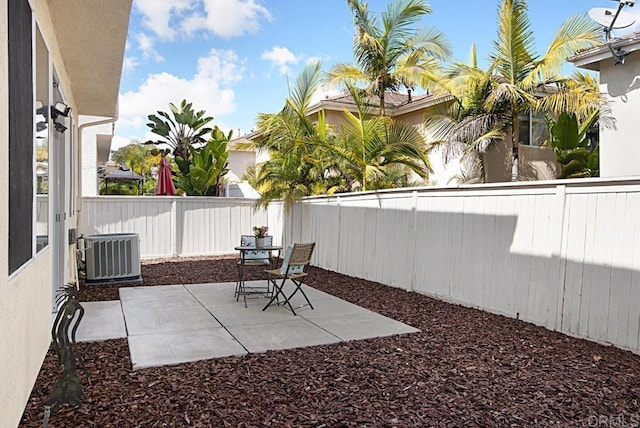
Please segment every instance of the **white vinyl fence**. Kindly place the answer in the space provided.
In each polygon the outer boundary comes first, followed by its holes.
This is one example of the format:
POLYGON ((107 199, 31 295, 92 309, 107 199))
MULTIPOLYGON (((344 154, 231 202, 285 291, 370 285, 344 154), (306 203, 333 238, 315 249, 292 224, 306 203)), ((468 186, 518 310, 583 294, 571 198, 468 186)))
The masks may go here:
POLYGON ((413 191, 396 191, 311 198, 295 205, 288 217, 285 234, 288 241, 317 243, 313 265, 512 317, 516 317, 554 330, 640 352, 640 186, 638 181, 615 182, 602 180, 587 181, 578 180, 496 186, 486 185, 463 188, 420 189, 413 191))
POLYGON ((427 188, 310 198, 296 204, 289 213, 284 213, 281 204, 271 204, 268 210, 254 210, 254 200, 227 198, 167 197, 120 197, 108 196, 83 198, 80 232, 86 235, 127 232, 140 234, 141 254, 145 258, 233 253, 241 234, 250 233, 253 225, 269 225, 276 244, 295 242, 316 242, 313 264, 327 269, 527 321, 569 334, 640 352, 640 181, 617 181, 600 179, 470 186, 462 188, 427 188))
POLYGON ((137 197, 100 196, 83 198, 82 203, 80 233, 86 235, 116 233, 136 233, 140 235, 140 243, 141 257, 145 258, 229 254, 234 253, 234 247, 240 244, 240 234, 251 234, 253 226, 268 225, 277 245, 281 243, 283 218, 281 206, 277 204, 270 205, 269 209, 255 209, 255 200, 235 198, 147 196, 137 197))

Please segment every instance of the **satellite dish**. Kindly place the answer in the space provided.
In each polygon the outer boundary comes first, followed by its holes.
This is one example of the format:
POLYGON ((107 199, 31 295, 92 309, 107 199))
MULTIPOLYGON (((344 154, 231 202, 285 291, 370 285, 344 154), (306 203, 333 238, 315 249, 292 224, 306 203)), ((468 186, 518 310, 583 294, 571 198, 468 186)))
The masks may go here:
POLYGON ((620 29, 629 27, 635 23, 635 17, 630 13, 619 10, 607 8, 592 8, 588 13, 591 19, 597 23, 609 29, 620 29))
POLYGON ((619 6, 617 9, 601 8, 593 8, 589 11, 589 15, 592 20, 604 27, 605 36, 605 40, 614 60, 614 64, 624 64, 626 52, 620 48, 614 49, 611 37, 611 33, 612 29, 620 29, 628 27, 634 24, 635 20, 634 16, 621 10, 626 6, 632 7, 635 3, 635 0, 619 0, 619 6))

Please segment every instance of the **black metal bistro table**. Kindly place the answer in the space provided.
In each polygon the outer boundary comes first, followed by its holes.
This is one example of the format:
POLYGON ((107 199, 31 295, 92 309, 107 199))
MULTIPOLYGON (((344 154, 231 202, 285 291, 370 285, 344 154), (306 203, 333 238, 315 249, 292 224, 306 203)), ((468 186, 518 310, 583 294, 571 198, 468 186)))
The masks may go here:
POLYGON ((246 301, 247 295, 257 295, 261 297, 271 297, 273 291, 268 281, 265 279, 266 284, 262 286, 253 285, 247 286, 244 277, 244 266, 263 266, 267 268, 273 268, 276 264, 283 246, 270 245, 261 247, 249 246, 237 246, 233 249, 240 252, 240 259, 238 262, 238 276, 235 293, 236 301, 242 295, 246 307, 246 301), (277 256, 273 257, 273 253, 277 251, 277 256), (259 252, 265 252, 262 258, 259 252))

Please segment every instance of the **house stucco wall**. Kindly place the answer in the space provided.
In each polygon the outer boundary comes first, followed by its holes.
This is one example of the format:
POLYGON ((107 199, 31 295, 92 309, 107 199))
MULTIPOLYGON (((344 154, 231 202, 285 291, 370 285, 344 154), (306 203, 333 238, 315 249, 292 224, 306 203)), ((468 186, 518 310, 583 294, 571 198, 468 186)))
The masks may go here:
POLYGON ((82 172, 82 196, 97 196, 99 193, 98 164, 98 153, 97 141, 99 133, 104 135, 112 133, 112 123, 86 127, 82 131, 82 152, 81 156, 82 172))
MULTIPOLYGON (((52 239, 53 223, 49 224, 49 245, 42 250, 10 276, 8 272, 8 253, 9 195, 9 178, 7 174, 0 174, 0 231, 0 253, 0 345, 0 395, 0 427, 17 427, 50 343, 50 332, 52 320, 53 258, 54 251, 52 239)), ((8 170, 9 147, 8 128, 8 58, 7 9, 9 0, 0 0, 0 169, 8 170)), ((75 103, 61 53, 55 44, 55 32, 46 1, 30 2, 35 18, 35 24, 42 34, 52 64, 56 71, 65 95, 65 102, 75 110, 75 103)), ((60 191, 53 184, 49 188, 49 218, 53 218, 53 200, 60 196, 60 191)), ((65 203, 61 209, 66 211, 66 225, 74 226, 77 221, 77 212, 69 212, 69 204, 65 203)), ((65 132, 70 136, 77 132, 77 125, 65 132)), ((55 166, 50 162, 49 173, 53 175, 55 166)), ((68 185, 72 172, 65 172, 68 185)), ((75 148, 69 146, 64 148, 69 152, 75 148)))
MULTIPOLYGON (((519 157, 518 174, 518 181, 528 181, 551 180, 556 179, 560 168, 554 153, 550 148, 530 146, 519 143, 518 148, 519 157)), ((497 143, 489 150, 484 155, 487 183, 507 182, 512 181, 512 166, 513 168, 511 145, 511 135, 508 131, 503 141, 497 143)))
POLYGON ((552 149, 545 147, 539 147, 519 144, 519 151, 520 167, 518 173, 518 181, 552 180, 557 178, 560 168, 555 155, 552 149))
POLYGON ((640 110, 640 51, 634 51, 627 56, 624 64, 614 65, 613 59, 609 58, 600 62, 600 89, 610 101, 611 112, 615 122, 616 129, 607 129, 603 127, 600 130, 600 176, 605 177, 640 176, 640 124, 638 117, 640 110))
POLYGON ((231 174, 228 177, 229 181, 242 181, 242 178, 245 174, 248 168, 256 166, 256 152, 252 151, 230 150, 228 161, 228 167, 231 174))
MULTIPOLYGON (((9 178, 7 174, 0 174, 0 242, 6 243, 0 246, 0 322, 0 385, 0 426, 5 427, 17 426, 50 343, 49 332, 51 321, 51 248, 45 249, 9 278, 8 271, 8 254, 9 194, 9 178)), ((4 171, 8 170, 8 151, 9 147, 8 128, 8 67, 7 0, 0 0, 0 167, 4 171)))

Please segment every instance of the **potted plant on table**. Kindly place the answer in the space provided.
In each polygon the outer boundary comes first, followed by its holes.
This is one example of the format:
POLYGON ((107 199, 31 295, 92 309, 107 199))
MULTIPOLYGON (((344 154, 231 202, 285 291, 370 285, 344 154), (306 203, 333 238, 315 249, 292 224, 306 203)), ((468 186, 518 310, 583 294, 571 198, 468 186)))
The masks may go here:
POLYGON ((255 238, 256 244, 256 248, 260 248, 264 247, 264 241, 268 233, 268 226, 255 226, 253 227, 253 231, 255 238))

